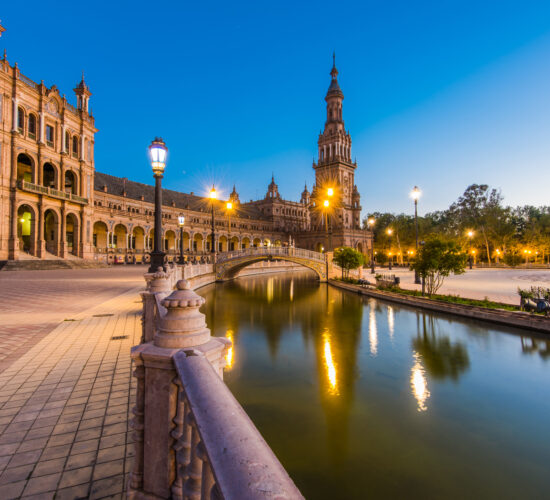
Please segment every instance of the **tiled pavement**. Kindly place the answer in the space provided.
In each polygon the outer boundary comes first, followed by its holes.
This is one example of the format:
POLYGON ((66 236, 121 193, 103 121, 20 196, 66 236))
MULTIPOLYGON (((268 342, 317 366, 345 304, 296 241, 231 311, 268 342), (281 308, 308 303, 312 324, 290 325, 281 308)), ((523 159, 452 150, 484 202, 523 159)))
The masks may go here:
POLYGON ((72 318, 74 314, 107 300, 143 282, 144 267, 139 266, 121 266, 105 269, 0 272, 0 373, 32 346, 38 342, 63 320, 72 318))
POLYGON ((128 420, 133 403, 133 386, 129 353, 131 346, 138 343, 141 334, 139 288, 133 288, 125 293, 69 318, 74 321, 64 321, 0 374, 0 499, 7 500, 14 498, 66 499, 87 498, 120 498, 131 466, 132 446, 128 420))

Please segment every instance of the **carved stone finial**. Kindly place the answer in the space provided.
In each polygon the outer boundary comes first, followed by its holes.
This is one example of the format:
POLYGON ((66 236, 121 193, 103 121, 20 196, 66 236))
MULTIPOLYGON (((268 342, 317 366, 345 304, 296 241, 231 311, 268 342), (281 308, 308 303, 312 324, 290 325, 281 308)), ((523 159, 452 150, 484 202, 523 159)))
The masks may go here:
POLYGON ((169 278, 170 278, 169 274, 165 273, 162 267, 158 267, 157 272, 153 273, 149 273, 145 274, 145 278, 147 285, 147 290, 152 293, 159 292, 169 292, 171 288, 169 278))
POLYGON ((160 303, 166 309, 166 313, 160 318, 158 331, 154 339, 154 344, 159 347, 178 349, 201 345, 210 340, 210 330, 206 327, 205 315, 199 312, 199 308, 205 303, 205 299, 193 291, 188 280, 179 280, 176 285, 176 289, 160 303))

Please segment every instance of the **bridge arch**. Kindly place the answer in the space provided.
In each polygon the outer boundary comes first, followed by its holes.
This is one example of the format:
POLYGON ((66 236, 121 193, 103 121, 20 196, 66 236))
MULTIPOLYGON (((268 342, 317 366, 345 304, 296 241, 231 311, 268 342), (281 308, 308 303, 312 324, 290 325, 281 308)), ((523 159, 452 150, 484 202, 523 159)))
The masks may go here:
POLYGON ((233 252, 228 252, 218 255, 215 268, 217 281, 224 281, 232 279, 244 268, 252 264, 263 261, 285 261, 300 265, 313 271, 321 282, 327 282, 327 266, 325 255, 307 250, 285 247, 262 247, 258 248, 253 247, 233 252))

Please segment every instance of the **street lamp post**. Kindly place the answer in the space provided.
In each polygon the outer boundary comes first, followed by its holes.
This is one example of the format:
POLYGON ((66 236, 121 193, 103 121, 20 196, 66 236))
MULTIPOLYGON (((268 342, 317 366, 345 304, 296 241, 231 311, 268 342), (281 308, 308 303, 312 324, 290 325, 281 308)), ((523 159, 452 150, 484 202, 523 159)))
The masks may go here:
POLYGON ((215 188, 213 184, 212 190, 211 188, 209 195, 211 202, 211 226, 212 224, 211 233, 211 253, 214 254, 216 253, 215 244, 215 219, 214 202, 217 197, 217 193, 215 188))
MULTIPOLYGON (((411 196, 414 200, 415 214, 415 233, 416 239, 415 244, 416 256, 418 253, 418 221, 417 212, 418 200, 422 193, 416 185, 411 192, 411 196)), ((417 284, 421 284, 420 277, 417 270, 415 270, 414 283, 417 284)))
POLYGON ((374 232, 373 227, 375 223, 375 219, 371 217, 371 218, 368 219, 367 223, 370 230, 372 234, 371 243, 371 274, 375 274, 374 245, 374 232))
POLYGON ((185 221, 185 216, 181 213, 178 217, 178 222, 180 229, 180 255, 179 262, 180 264, 184 264, 184 259, 183 252, 184 254, 183 235, 183 229, 185 221))
MULTIPOLYGON (((329 233, 329 240, 328 251, 332 252, 333 250, 332 233, 332 218, 330 214, 328 212, 328 205, 327 207, 327 226, 329 233), (328 222, 330 216, 330 227, 328 222)), ((327 190, 327 194, 328 200, 329 200, 334 196, 334 188, 330 187, 327 190)), ((329 201, 329 205, 330 205, 330 201, 329 201)))
POLYGON ((230 233, 231 231, 231 211, 233 208, 233 204, 230 200, 226 203, 226 207, 228 215, 228 231, 227 250, 231 251, 230 245, 231 239, 230 233))
POLYGON ((150 254, 150 262, 149 273, 156 273, 159 267, 164 267, 164 260, 165 254, 162 250, 162 187, 161 183, 166 164, 167 152, 167 148, 162 138, 156 137, 149 147, 149 152, 151 164, 155 181, 155 210, 154 233, 154 246, 153 250, 150 254))
POLYGON ((330 251, 331 247, 329 240, 328 218, 328 211, 330 204, 330 202, 327 198, 323 203, 324 210, 325 216, 325 225, 326 233, 327 247, 327 251, 330 251))
MULTIPOLYGON (((470 241, 470 248, 471 246, 471 242, 474 235, 474 232, 471 230, 470 229, 467 233, 467 235, 470 241)), ((472 254, 470 251, 469 260, 469 268, 471 271, 473 267, 472 262, 472 254)))
MULTIPOLYGON (((390 250, 389 255, 389 269, 391 272, 392 268, 392 254, 390 250)), ((391 237, 393 230, 390 228, 388 228, 387 231, 388 236, 391 237)), ((391 247, 391 242, 390 244, 390 249, 391 247)))

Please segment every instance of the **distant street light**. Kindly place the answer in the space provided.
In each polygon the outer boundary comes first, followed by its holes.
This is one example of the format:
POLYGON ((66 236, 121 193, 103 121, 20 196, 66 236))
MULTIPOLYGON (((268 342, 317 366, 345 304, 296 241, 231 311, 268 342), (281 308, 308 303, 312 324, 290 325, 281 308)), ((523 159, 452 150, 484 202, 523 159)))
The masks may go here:
POLYGON ((167 148, 162 138, 156 137, 149 147, 149 152, 151 164, 155 181, 155 209, 154 232, 154 246, 153 250, 150 254, 150 262, 149 273, 156 273, 159 267, 164 267, 164 260, 165 254, 162 250, 162 188, 161 183, 166 164, 167 152, 167 148))
POLYGON ((212 224, 211 231, 211 253, 215 254, 216 251, 215 246, 215 217, 214 204, 217 197, 217 193, 215 188, 213 184, 213 186, 209 193, 209 197, 211 201, 211 226, 212 224))
MULTIPOLYGON (((323 203, 325 218, 326 240, 327 238, 327 251, 330 251, 332 246, 330 241, 329 240, 328 216, 328 212, 330 205, 330 201, 326 199, 323 202, 323 203)), ((332 190, 332 188, 328 188, 327 193, 332 190)))
POLYGON ((371 274, 375 274, 375 268, 374 247, 374 233, 373 228, 375 223, 375 219, 372 217, 368 219, 367 224, 369 228, 372 233, 371 244, 371 274))
MULTIPOLYGON (((468 230, 467 233, 467 235, 470 241, 470 248, 471 246, 471 241, 474 235, 474 233, 472 230, 468 230)), ((472 257, 473 256, 469 255, 469 265, 470 271, 473 267, 472 262, 472 257)))
MULTIPOLYGON (((411 192, 411 196, 414 200, 415 214, 415 224, 416 244, 415 248, 418 253, 418 221, 417 212, 418 200, 421 196, 421 192, 416 185, 411 192)), ((421 284, 420 276, 415 268, 414 283, 417 284, 421 284)))
MULTIPOLYGON (((392 268, 392 260, 391 258, 392 254, 393 253, 389 252, 389 264, 388 268, 391 272, 392 268)), ((387 231, 388 236, 392 237, 391 236, 393 232, 392 228, 388 228, 387 231)), ((391 241, 390 243, 390 249, 391 247, 391 241)))
POLYGON ((232 250, 230 246, 231 244, 231 238, 230 234, 231 230, 231 211, 233 208, 233 203, 229 200, 226 204, 226 208, 228 216, 228 234, 227 247, 227 251, 228 251, 232 250))
POLYGON ((185 221, 185 216, 181 213, 178 217, 178 222, 180 229, 180 255, 179 262, 180 264, 184 264, 184 258, 183 254, 184 250, 183 239, 183 229, 185 221))

